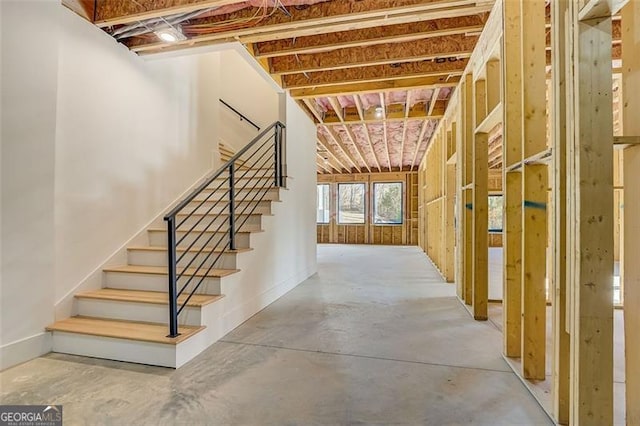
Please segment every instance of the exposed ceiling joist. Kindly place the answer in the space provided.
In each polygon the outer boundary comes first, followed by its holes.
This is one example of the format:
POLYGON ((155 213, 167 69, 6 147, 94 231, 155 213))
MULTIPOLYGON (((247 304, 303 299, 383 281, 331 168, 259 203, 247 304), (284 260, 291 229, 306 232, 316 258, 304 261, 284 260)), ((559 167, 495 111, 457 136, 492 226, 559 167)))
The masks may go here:
POLYGON ((372 141, 371 138, 367 124, 363 124, 363 132, 374 158, 378 172, 382 172, 382 169, 375 149, 372 141))
MULTIPOLYGON (((148 52, 166 49, 171 50, 186 46, 196 46, 224 40, 235 40, 245 43, 249 43, 323 34, 330 32, 342 31, 438 19, 489 12, 492 6, 490 2, 478 4, 473 0, 368 0, 352 1, 348 0, 318 3, 303 9, 289 8, 289 17, 283 13, 275 13, 262 19, 253 25, 243 28, 195 36, 187 40, 171 44, 134 38, 128 45, 132 51, 148 52)), ((255 17, 255 9, 248 8, 233 13, 192 20, 194 24, 204 28, 209 26, 215 30, 215 26, 230 21, 250 20, 255 17)))
POLYGON ((344 112, 336 97, 329 97, 327 98, 334 112, 341 122, 344 122, 344 112))
POLYGON ((469 57, 477 42, 477 36, 453 35, 455 36, 441 37, 398 44, 390 43, 374 46, 342 49, 323 53, 277 57, 271 58, 271 74, 288 74, 341 69, 353 67, 379 65, 447 58, 462 58, 469 57))
POLYGON ((418 139, 416 142, 414 154, 413 159, 411 165, 411 171, 413 171, 415 167, 417 158, 422 146, 423 140, 425 136, 427 127, 428 127, 429 123, 426 119, 422 125, 421 130, 419 134, 418 139))
POLYGON ((428 115, 432 115, 433 112, 437 103, 440 92, 440 88, 435 88, 432 95, 431 99, 429 103, 428 115))
POLYGON ((314 102, 312 100, 305 98, 306 99, 302 99, 307 108, 313 115, 316 119, 318 123, 322 123, 323 121, 323 115, 318 109, 314 102))
POLYGON ((382 108, 383 126, 383 140, 386 154, 387 158, 389 171, 393 170, 392 169, 392 165, 390 156, 390 152, 388 139, 387 128, 387 120, 386 122, 387 114, 387 110, 385 97, 385 93, 380 93, 380 107, 382 108))
POLYGON ((409 114, 411 110, 411 101, 412 95, 411 97, 412 91, 407 91, 405 103, 405 113, 403 127, 401 140, 400 155, 400 167, 402 170, 403 163, 405 146, 407 134, 407 125, 408 125, 407 121, 409 114))
POLYGON ((341 168, 347 171, 351 171, 351 167, 346 166, 340 157, 340 156, 331 146, 325 139, 323 135, 317 134, 318 142, 322 149, 330 155, 341 168))
POLYGON ((468 62, 467 57, 457 60, 408 62, 396 64, 389 64, 334 70, 285 75, 282 76, 284 87, 288 89, 311 88, 343 84, 374 82, 411 78, 440 76, 438 77, 458 76, 462 74, 468 62))
POLYGON ((357 139, 350 126, 348 125, 343 125, 344 129, 350 141, 355 148, 362 162, 366 167, 368 172, 370 173, 372 172, 371 168, 366 160, 366 157, 362 149, 358 143, 357 139))
POLYGON ((438 87, 456 87, 460 80, 459 76, 450 77, 434 76, 436 77, 416 78, 411 78, 396 80, 375 82, 346 84, 314 88, 294 89, 290 91, 292 97, 297 99, 308 98, 314 98, 328 96, 351 95, 361 93, 373 93, 386 92, 411 89, 432 89, 438 87))
POLYGON ((245 0, 165 0, 161 1, 155 0, 102 0, 95 2, 95 24, 100 27, 110 26, 130 23, 160 17, 164 17, 175 14, 191 12, 212 7, 217 7, 237 3, 241 3, 245 0))
POLYGON ((406 23, 395 25, 390 25, 347 31, 342 31, 325 34, 318 36, 311 36, 292 38, 259 43, 256 46, 256 57, 270 57, 316 53, 339 49, 357 47, 363 47, 387 43, 407 42, 430 38, 480 32, 486 22, 487 14, 475 14, 467 16, 460 16, 436 20, 406 23))
POLYGON ((343 158, 346 158, 351 165, 359 172, 363 172, 361 168, 357 162, 342 141, 340 135, 336 132, 334 128, 324 126, 333 141, 340 149, 343 154, 343 158))
MULTIPOLYGON (((398 104, 387 106, 387 114, 386 121, 390 122, 399 121, 404 121, 407 119, 441 119, 446 109, 446 101, 441 100, 436 102, 433 110, 429 113, 424 103, 418 103, 405 112, 405 108, 398 104)), ((344 116, 342 120, 330 110, 325 114, 323 122, 327 125, 334 125, 344 123, 354 124, 371 123, 376 123, 381 121, 380 117, 376 117, 375 108, 371 108, 361 113, 356 107, 349 107, 344 109, 344 116)))

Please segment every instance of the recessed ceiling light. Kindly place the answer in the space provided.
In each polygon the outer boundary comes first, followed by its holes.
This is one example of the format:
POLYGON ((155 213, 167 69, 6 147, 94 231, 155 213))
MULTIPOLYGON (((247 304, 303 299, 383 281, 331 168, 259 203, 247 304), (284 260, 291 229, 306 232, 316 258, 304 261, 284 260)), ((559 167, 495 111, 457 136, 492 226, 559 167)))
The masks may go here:
POLYGON ((164 42, 171 43, 178 41, 186 40, 186 35, 185 37, 178 26, 174 27, 168 27, 155 31, 154 32, 158 38, 164 42))
POLYGON ((160 32, 158 35, 158 37, 162 40, 166 42, 173 42, 177 41, 177 37, 175 35, 168 32, 160 32))

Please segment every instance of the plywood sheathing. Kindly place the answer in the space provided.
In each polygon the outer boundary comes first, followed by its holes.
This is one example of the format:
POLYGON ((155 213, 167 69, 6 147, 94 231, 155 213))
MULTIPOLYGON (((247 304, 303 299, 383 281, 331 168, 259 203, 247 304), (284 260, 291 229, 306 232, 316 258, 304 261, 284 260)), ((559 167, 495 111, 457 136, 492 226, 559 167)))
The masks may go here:
POLYGON ((477 15, 463 16, 434 20, 346 31, 342 31, 316 36, 306 36, 266 42, 256 43, 256 57, 264 57, 281 56, 304 53, 315 53, 333 50, 340 48, 379 44, 391 41, 410 41, 444 35, 462 34, 481 30, 488 15, 483 13, 477 15))
POLYGON ((334 51, 312 54, 303 54, 271 58, 271 74, 290 74, 326 70, 331 70, 361 66, 387 64, 399 62, 409 62, 430 59, 455 57, 456 58, 464 58, 470 55, 477 42, 477 36, 462 34, 403 43, 387 43, 374 46, 339 49, 334 51))
MULTIPOLYGON (((235 39, 245 43, 276 40, 355 29, 370 28, 379 26, 485 13, 491 6, 487 4, 477 5, 475 1, 458 1, 454 6, 441 1, 407 0, 345 0, 319 3, 302 8, 288 8, 287 14, 280 11, 255 19, 256 12, 261 13, 259 9, 247 8, 228 14, 190 19, 190 27, 211 32, 198 36, 177 45, 195 45, 214 41, 235 39), (220 31, 219 27, 229 22, 249 24, 227 31, 220 31)), ((151 51, 166 48, 169 44, 132 37, 128 42, 129 47, 136 51, 151 51)), ((175 44, 170 47, 175 48, 175 44)))

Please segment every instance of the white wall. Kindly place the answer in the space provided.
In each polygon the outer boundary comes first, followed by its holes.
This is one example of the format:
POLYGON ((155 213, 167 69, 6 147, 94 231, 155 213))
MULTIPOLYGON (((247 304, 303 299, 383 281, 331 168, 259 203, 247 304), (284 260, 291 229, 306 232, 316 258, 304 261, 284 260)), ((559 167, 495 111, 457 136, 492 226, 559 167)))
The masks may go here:
POLYGON ((258 133, 221 110, 218 99, 222 97, 264 127, 286 115, 290 188, 273 221, 275 231, 262 240, 267 254, 261 259, 272 283, 284 292, 315 272, 315 126, 290 97, 285 99, 246 58, 245 52, 215 52, 186 56, 170 56, 145 60, 133 54, 100 30, 60 5, 57 0, 0 0, 1 79, 2 97, 0 230, 1 234, 0 313, 0 370, 51 350, 50 336, 42 330, 58 316, 70 315, 71 300, 80 285, 99 286, 102 266, 107 260, 123 253, 124 244, 141 231, 184 191, 211 169, 213 153, 223 132, 239 149, 258 133))
POLYGON ((22 361, 21 353, 42 353, 47 351, 50 343, 43 327, 53 320, 54 304, 54 204, 57 55, 57 14, 59 6, 54 0, 14 1, 2 0, 0 6, 2 19, 0 24, 2 65, 1 120, 2 147, 1 179, 2 219, 1 242, 3 255, 1 268, 2 284, 0 299, 0 367, 22 361))
MULTIPOLYGON (((279 96, 277 91, 235 50, 228 50, 221 53, 221 79, 224 83, 220 89, 220 97, 263 129, 279 119, 279 96)), ((240 120, 237 115, 222 105, 220 111, 220 118, 222 125, 220 129, 220 138, 233 147, 237 151, 253 139, 260 132, 247 123, 240 120)))
POLYGON ((43 328, 53 321, 55 306, 64 304, 63 315, 76 288, 87 277, 92 276, 111 255, 212 167, 212 151, 217 150, 219 106, 219 53, 166 59, 148 62, 130 52, 106 34, 62 6, 56 0, 1 1, 2 21, 2 266, 0 369, 49 351, 50 343, 43 328))
POLYGON ((56 301, 74 290, 78 282, 102 264, 104 260, 207 171, 211 166, 211 151, 215 149, 218 108, 218 79, 210 77, 218 73, 219 53, 146 62, 104 33, 63 8, 58 87, 58 120, 56 140, 55 215, 56 219, 56 301))

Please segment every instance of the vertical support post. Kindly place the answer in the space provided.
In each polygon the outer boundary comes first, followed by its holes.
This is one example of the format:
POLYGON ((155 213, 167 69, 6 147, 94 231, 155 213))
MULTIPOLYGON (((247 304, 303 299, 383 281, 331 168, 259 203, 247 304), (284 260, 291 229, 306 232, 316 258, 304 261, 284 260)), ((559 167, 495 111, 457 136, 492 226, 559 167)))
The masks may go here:
POLYGON ((472 309, 475 320, 488 320, 488 314, 488 133, 477 133, 476 126, 483 121, 487 115, 487 103, 486 80, 477 80, 474 85, 473 100, 473 120, 472 153, 473 157, 472 166, 473 183, 472 188, 473 207, 472 234, 472 251, 473 297, 472 309))
POLYGON ((546 292, 545 283, 547 230, 546 223, 547 214, 546 207, 547 199, 548 171, 546 165, 523 165, 523 232, 524 236, 522 248, 523 268, 522 309, 522 370, 524 378, 538 380, 545 380, 546 318, 546 292))
POLYGON ((522 253, 520 249, 522 242, 522 175, 521 171, 503 172, 504 209, 505 229, 503 244, 505 248, 504 253, 503 314, 504 346, 504 353, 506 357, 520 358, 521 352, 522 330, 521 326, 522 306, 522 288, 521 284, 522 276, 522 253))
POLYGON ((571 208, 567 221, 574 227, 568 246, 568 253, 572 270, 571 289, 570 343, 571 375, 570 391, 571 395, 570 423, 583 426, 613 424, 613 302, 612 298, 613 256, 613 136, 612 91, 612 18, 605 15, 580 22, 577 2, 570 2, 570 20, 568 26, 573 38, 571 45, 575 63, 569 121, 575 123, 576 130, 569 142, 569 154, 571 158, 569 195, 571 208))
POLYGON ((522 249, 522 177, 519 171, 507 172, 507 168, 522 161, 522 70, 521 66, 522 56, 521 34, 522 18, 520 1, 504 1, 503 5, 504 11, 504 24, 501 55, 502 59, 503 127, 503 180, 504 202, 503 275, 503 343, 505 357, 521 357, 521 333, 522 249))
MULTIPOLYGON (((638 332, 640 325, 640 264, 637 260, 637 254, 640 250, 640 198, 640 145, 623 150, 624 198, 622 267, 623 271, 621 275, 624 298, 625 355, 626 409, 626 421, 628 425, 640 424, 640 352, 640 336, 638 332)), ((637 95, 640 88, 640 58, 638 54, 640 47, 640 4, 636 1, 630 1, 622 10, 623 103, 623 136, 640 136, 640 122, 638 118, 640 111, 640 100, 637 95)))
POLYGON ((167 243, 168 259, 168 270, 169 286, 168 290, 169 304, 169 335, 166 337, 176 337, 179 335, 178 330, 177 291, 176 258, 176 232, 175 217, 171 217, 167 219, 167 233, 168 239, 167 243))
MULTIPOLYGON (((546 294, 547 218, 546 205, 547 201, 548 171, 546 165, 523 165, 523 189, 522 262, 522 374, 526 379, 544 380, 546 376, 545 371, 546 337, 546 294)), ((546 71, 545 0, 521 0, 522 24, 521 31, 522 53, 522 143, 523 160, 542 152, 547 148, 546 139, 546 71)))
POLYGON ((551 4, 552 80, 552 100, 551 105, 553 148, 553 182, 552 186, 553 214, 553 236, 552 240, 553 270, 551 277, 553 352, 552 375, 553 416, 556 422, 563 425, 569 424, 569 416, 570 358, 569 353, 570 337, 567 331, 567 266, 566 262, 567 244, 567 204, 566 200, 567 150, 567 84, 567 62, 566 49, 567 37, 566 32, 567 24, 568 0, 557 0, 551 4))
POLYGON ((472 190, 466 186, 473 182, 473 136, 474 130, 473 107, 473 78, 471 74, 466 74, 464 81, 462 95, 462 126, 463 130, 462 135, 463 141, 462 145, 463 149, 458 158, 462 169, 463 181, 463 199, 464 213, 461 218, 461 228, 463 233, 462 237, 464 258, 463 263, 464 293, 464 300, 467 305, 472 305, 473 290, 472 251, 473 231, 472 226, 473 212, 473 207, 472 190))
POLYGON ((474 161, 473 208, 473 283, 473 315, 475 320, 488 320, 488 314, 488 133, 475 133, 474 144, 474 161))
POLYGON ((229 166, 229 228, 230 250, 236 250, 235 213, 235 162, 232 162, 229 166))

